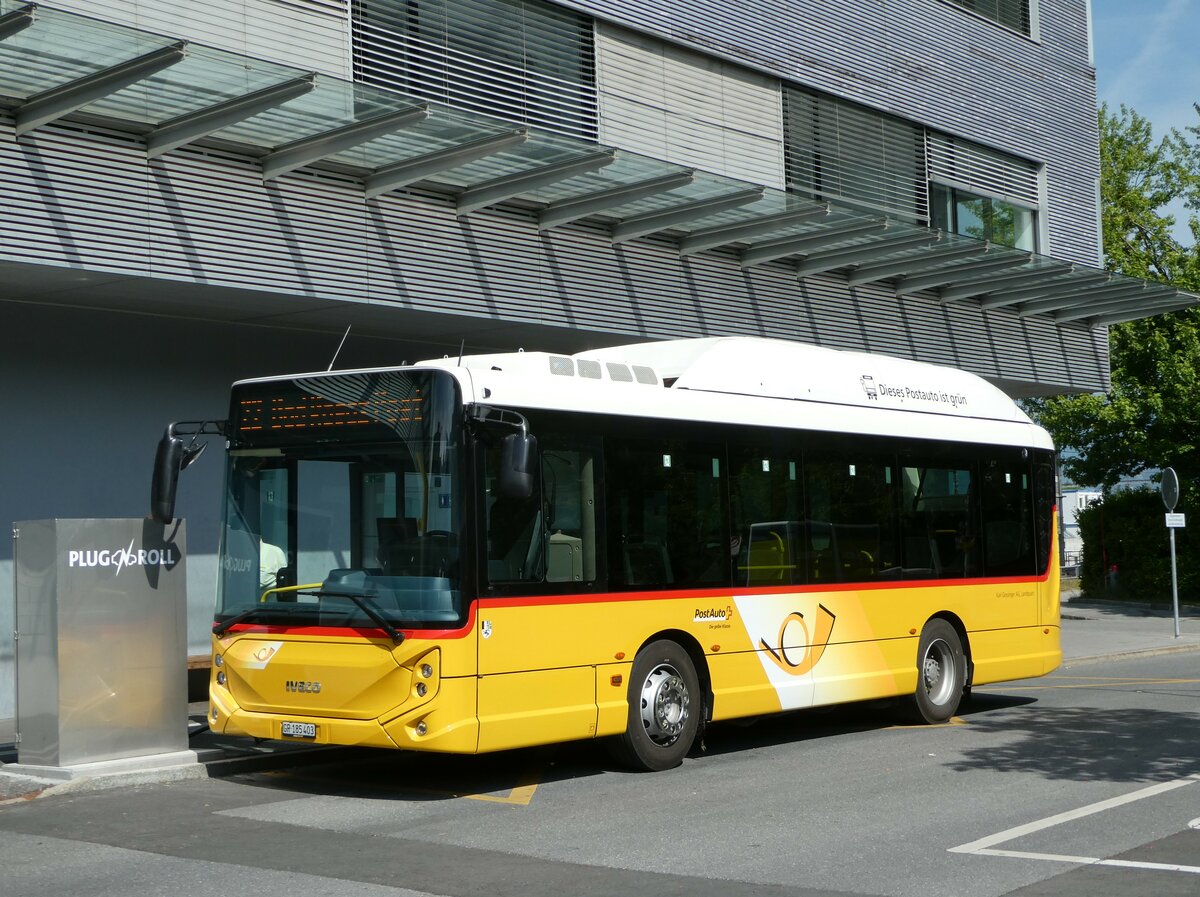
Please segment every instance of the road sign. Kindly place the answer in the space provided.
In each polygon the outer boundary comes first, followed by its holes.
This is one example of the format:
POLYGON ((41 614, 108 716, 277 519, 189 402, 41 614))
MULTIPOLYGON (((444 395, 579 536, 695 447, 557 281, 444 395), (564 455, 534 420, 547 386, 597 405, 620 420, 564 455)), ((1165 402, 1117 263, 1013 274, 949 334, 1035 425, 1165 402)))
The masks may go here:
POLYGON ((1165 516, 1167 528, 1186 528, 1185 513, 1167 513, 1165 516))
POLYGON ((1179 499, 1179 481, 1176 472, 1169 467, 1163 470, 1160 491, 1167 511, 1173 511, 1179 499))

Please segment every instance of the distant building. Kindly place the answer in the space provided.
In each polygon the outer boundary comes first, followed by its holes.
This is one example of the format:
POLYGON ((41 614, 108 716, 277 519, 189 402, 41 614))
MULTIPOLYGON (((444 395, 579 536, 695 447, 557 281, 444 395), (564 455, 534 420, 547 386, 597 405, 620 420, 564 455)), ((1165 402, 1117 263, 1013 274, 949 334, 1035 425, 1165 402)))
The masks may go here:
POLYGON ((1078 521, 1078 513, 1103 497, 1103 492, 1091 491, 1074 487, 1068 487, 1062 492, 1061 525, 1063 530, 1062 543, 1062 561, 1064 575, 1071 575, 1078 572, 1078 568, 1082 561, 1084 547, 1078 521))

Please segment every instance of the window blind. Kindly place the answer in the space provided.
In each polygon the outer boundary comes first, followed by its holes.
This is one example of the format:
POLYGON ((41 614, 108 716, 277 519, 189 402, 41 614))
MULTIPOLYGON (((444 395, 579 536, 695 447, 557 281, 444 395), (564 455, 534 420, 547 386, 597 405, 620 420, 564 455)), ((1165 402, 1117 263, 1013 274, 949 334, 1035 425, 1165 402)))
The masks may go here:
POLYGON ((588 17, 536 0, 354 0, 351 14, 355 80, 387 87, 427 100, 587 139, 596 139, 598 115, 592 22, 588 17))
POLYGON ((1039 166, 1032 162, 959 138, 929 130, 926 136, 926 151, 930 181, 1013 202, 1034 208, 1040 205, 1039 166))
POLYGON ((924 221, 928 218, 927 179, 925 175, 923 129, 917 125, 844 100, 791 86, 784 86, 785 160, 788 186, 797 192, 881 211, 908 220, 924 221))

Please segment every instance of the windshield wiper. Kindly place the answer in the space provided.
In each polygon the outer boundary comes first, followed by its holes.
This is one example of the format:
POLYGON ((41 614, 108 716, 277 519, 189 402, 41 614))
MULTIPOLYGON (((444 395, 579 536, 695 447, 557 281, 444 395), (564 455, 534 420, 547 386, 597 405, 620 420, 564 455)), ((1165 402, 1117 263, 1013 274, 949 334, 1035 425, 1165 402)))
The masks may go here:
POLYGON ((259 613, 270 608, 278 608, 277 602, 270 604, 263 604, 257 605, 237 614, 222 622, 214 625, 212 630, 213 634, 219 637, 227 632, 230 628, 255 616, 259 613))
MULTIPOLYGON (((374 605, 369 596, 343 591, 305 591, 297 594, 309 595, 317 597, 334 597, 349 599, 359 608, 398 645, 403 642, 405 636, 390 623, 386 619, 374 605)), ((235 625, 248 620, 264 611, 280 608, 278 601, 254 606, 214 625, 212 633, 219 637, 235 625)))
POLYGON ((382 614, 375 605, 369 595, 345 591, 307 591, 298 593, 304 595, 310 595, 322 598, 334 597, 347 599, 351 601, 360 609, 390 637, 395 644, 399 645, 404 639, 404 635, 391 624, 382 614))

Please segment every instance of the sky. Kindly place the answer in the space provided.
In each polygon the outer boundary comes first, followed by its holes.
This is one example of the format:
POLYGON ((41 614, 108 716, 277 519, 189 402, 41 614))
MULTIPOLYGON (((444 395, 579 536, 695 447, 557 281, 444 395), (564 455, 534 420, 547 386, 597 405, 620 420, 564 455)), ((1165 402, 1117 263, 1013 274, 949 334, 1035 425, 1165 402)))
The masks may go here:
MULTIPOLYGON (((1200 125, 1200 118, 1192 104, 1200 101, 1200 53, 1196 50, 1200 35, 1200 0, 1092 0, 1093 49, 1097 75, 1098 100, 1115 110, 1123 103, 1151 122, 1156 138, 1161 138, 1172 128, 1181 129, 1200 125)), ((1175 238, 1185 245, 1193 243, 1186 225, 1188 214, 1181 201, 1167 207, 1165 211, 1176 218, 1175 238)))
POLYGON ((1152 122, 1156 136, 1162 136, 1170 128, 1200 125, 1200 118, 1191 104, 1200 101, 1200 54, 1196 51, 1200 36, 1200 0, 1092 0, 1094 51, 1099 99, 1115 109, 1123 102, 1152 122))

